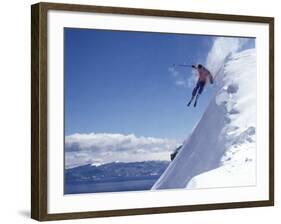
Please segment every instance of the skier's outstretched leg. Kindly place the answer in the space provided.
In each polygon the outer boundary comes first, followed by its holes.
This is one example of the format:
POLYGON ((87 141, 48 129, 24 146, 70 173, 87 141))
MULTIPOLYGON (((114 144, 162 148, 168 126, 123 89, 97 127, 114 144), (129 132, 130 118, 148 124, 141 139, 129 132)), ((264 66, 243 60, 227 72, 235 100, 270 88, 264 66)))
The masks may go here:
POLYGON ((192 96, 192 97, 188 103, 187 106, 189 107, 192 102, 194 98, 194 96, 192 96))
POLYGON ((200 87, 199 82, 198 82, 192 92, 192 97, 188 103, 187 106, 189 107, 195 97, 197 92, 199 88, 200 87))
POLYGON ((199 92, 196 96, 196 98, 194 103, 194 107, 196 107, 198 98, 199 98, 200 94, 199 92))
POLYGON ((194 103, 194 107, 196 107, 197 103, 199 97, 203 91, 205 84, 205 82, 204 81, 200 81, 199 83, 199 87, 198 94, 197 93, 196 98, 194 103))

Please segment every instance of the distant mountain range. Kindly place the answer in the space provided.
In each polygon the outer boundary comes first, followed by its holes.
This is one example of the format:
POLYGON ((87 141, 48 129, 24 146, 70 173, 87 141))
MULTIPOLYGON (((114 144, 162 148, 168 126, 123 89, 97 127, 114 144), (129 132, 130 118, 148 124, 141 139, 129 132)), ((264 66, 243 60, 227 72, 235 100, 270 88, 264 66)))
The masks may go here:
POLYGON ((115 162, 99 165, 94 165, 90 164, 73 168, 65 169, 65 181, 68 185, 69 183, 88 182, 104 182, 128 180, 149 179, 154 179, 159 177, 166 169, 170 162, 168 161, 145 161, 141 162, 131 162, 127 163, 123 162, 115 162))

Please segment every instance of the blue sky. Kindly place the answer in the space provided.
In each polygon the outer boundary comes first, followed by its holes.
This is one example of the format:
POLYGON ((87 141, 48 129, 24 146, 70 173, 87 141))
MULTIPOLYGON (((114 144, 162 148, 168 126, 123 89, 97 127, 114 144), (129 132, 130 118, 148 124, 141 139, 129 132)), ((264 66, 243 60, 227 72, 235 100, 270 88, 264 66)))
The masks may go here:
MULTIPOLYGON (((211 48, 214 40, 213 36, 150 33, 140 32, 111 31, 88 29, 65 28, 64 32, 65 44, 64 48, 65 66, 65 135, 76 133, 111 133, 134 134, 138 136, 149 136, 159 138, 185 139, 204 111, 213 93, 213 88, 210 84, 205 90, 196 108, 186 106, 193 87, 176 84, 176 79, 169 70, 174 63, 204 63, 207 55, 211 48)), ((183 77, 188 78, 192 75, 191 68, 177 68, 177 72, 183 77)))

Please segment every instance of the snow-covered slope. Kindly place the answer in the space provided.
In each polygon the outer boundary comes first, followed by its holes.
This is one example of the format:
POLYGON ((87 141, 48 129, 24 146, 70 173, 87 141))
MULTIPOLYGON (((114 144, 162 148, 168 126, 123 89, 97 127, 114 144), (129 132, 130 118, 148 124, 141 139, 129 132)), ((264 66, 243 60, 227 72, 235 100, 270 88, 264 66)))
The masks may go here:
POLYGON ((199 121, 189 138, 184 144, 181 150, 152 188, 153 189, 190 188, 226 187, 231 186, 242 186, 255 184, 255 171, 256 103, 256 53, 254 49, 250 49, 237 53, 232 52, 227 56, 221 57, 220 66, 216 63, 215 67, 216 75, 215 79, 216 85, 216 91, 200 121, 199 121))

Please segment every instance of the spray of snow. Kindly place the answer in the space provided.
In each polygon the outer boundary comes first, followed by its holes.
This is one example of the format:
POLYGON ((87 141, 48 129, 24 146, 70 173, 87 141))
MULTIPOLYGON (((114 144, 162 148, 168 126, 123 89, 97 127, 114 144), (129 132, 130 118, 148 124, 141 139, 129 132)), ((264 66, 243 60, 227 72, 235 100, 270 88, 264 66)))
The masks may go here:
POLYGON ((227 58, 234 53, 239 51, 247 42, 247 39, 243 38, 235 38, 223 37, 219 37, 217 38, 216 38, 210 51, 206 59, 206 66, 211 72, 215 76, 219 73, 222 66, 227 58))
POLYGON ((255 176, 256 110, 256 54, 255 49, 251 49, 238 52, 245 42, 240 39, 230 38, 217 38, 206 60, 207 66, 215 76, 216 87, 216 91, 200 121, 198 122, 188 140, 184 142, 183 146, 178 154, 152 188, 153 190, 160 189, 188 188, 189 189, 199 188, 220 187, 255 185, 255 176))

